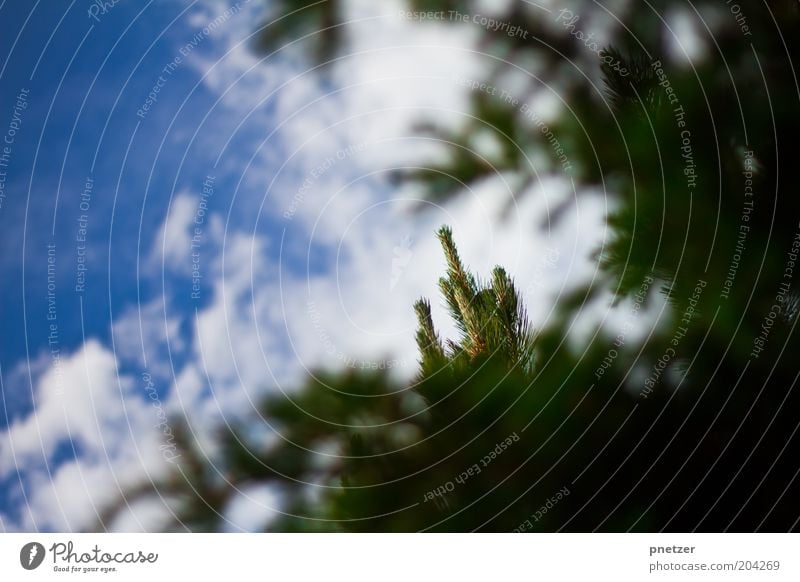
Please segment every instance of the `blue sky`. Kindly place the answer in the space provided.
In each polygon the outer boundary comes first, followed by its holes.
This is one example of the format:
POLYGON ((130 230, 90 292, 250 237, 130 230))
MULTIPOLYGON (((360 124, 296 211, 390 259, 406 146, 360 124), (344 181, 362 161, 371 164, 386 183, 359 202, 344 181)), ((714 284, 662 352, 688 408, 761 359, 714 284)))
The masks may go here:
MULTIPOLYGON (((272 56, 254 54, 249 37, 271 17, 269 2, 180 1, 118 2, 101 13, 91 1, 69 3, 0 1, 0 17, 8 34, 0 35, 0 138, 14 131, 0 205, 0 316, 3 332, 0 347, 0 530, 76 530, 91 524, 96 512, 129 484, 161 475, 172 467, 159 444, 167 434, 158 414, 189 416, 202 444, 212 447, 204 432, 229 416, 246 414, 265 390, 292 390, 314 368, 395 362, 398 377, 412 376, 416 365, 411 304, 419 295, 436 296, 435 282, 443 264, 433 233, 442 222, 452 225, 466 261, 483 273, 500 261, 512 271, 530 299, 558 292, 563 281, 587 276, 586 257, 601 236, 602 208, 589 205, 567 218, 561 233, 540 233, 526 226, 570 192, 564 183, 543 178, 547 196, 521 198, 510 218, 501 218, 510 198, 504 176, 485 183, 447 206, 416 213, 408 210, 423 194, 411 187, 390 187, 385 172, 401 166, 426 164, 444 154, 441 145, 410 137, 414 122, 433 116, 452 127, 463 121, 468 96, 462 80, 486 74, 487 66, 470 50, 471 32, 419 27, 396 17, 400 2, 353 2, 355 38, 350 55, 323 77, 303 60, 302 46, 291 45, 272 56)), ((280 505, 269 492, 249 492, 230 511, 230 530, 258 529, 280 505)), ((158 499, 109 527, 126 530, 157 529, 170 504, 158 499)), ((434 302, 434 317, 448 330, 441 306, 434 302)), ((533 318, 547 318, 547 301, 542 306, 533 318)))
MULTIPOLYGON (((164 101, 147 124, 141 124, 133 112, 144 87, 154 63, 168 58, 175 43, 167 38, 151 46, 162 22, 178 13, 178 5, 159 3, 132 23, 135 14, 126 3, 118 6, 96 24, 84 10, 75 9, 61 13, 45 3, 32 12, 27 2, 4 5, 4 18, 9 30, 21 30, 19 37, 3 35, 3 54, 8 55, 2 88, 5 118, 9 118, 16 93, 24 87, 31 91, 31 106, 24 112, 23 127, 16 140, 9 180, 10 196, 3 208, 4 266, 10 284, 2 286, 3 304, 10 307, 4 315, 4 324, 14 330, 13 337, 24 335, 24 320, 28 318, 28 340, 3 343, 2 356, 6 366, 46 346, 46 263, 43 252, 47 244, 56 243, 59 292, 58 318, 63 349, 73 349, 82 343, 78 295, 67 291, 77 267, 77 218, 82 214, 88 215, 88 271, 85 295, 84 328, 87 335, 109 340, 108 313, 136 299, 136 288, 129 279, 111 294, 111 305, 106 286, 109 259, 114 262, 116 272, 135 273, 137 249, 129 243, 137 238, 138 220, 115 221, 116 232, 109 231, 113 215, 140 215, 146 191, 148 195, 141 235, 148 241, 157 225, 153 217, 163 214, 170 197, 168 168, 178 160, 170 159, 155 168, 153 186, 147 192, 147 177, 156 155, 147 127, 175 110, 177 93, 164 92, 164 101), (88 177, 95 181, 88 212, 80 211, 80 196, 88 177), (132 139, 127 159, 120 138, 132 139), (132 69, 135 62, 147 52, 140 68, 132 69), (27 305, 23 311, 23 280, 27 305)), ((210 98, 198 92, 198 100, 210 98)))

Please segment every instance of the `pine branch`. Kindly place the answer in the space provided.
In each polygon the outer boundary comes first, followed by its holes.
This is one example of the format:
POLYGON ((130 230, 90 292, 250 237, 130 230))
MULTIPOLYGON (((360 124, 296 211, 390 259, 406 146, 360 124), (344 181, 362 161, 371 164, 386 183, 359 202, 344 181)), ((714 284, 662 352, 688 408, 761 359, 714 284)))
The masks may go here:
POLYGON ((648 111, 654 112, 660 104, 659 95, 655 73, 647 57, 643 52, 627 57, 614 47, 606 47, 603 52, 613 58, 615 63, 620 63, 627 72, 626 76, 621 74, 611 66, 605 63, 601 67, 604 74, 604 82, 607 95, 615 111, 620 112, 632 106, 636 109, 640 109, 643 102, 648 111))
POLYGON ((459 343, 449 339, 443 344, 435 331, 430 314, 430 304, 424 299, 417 302, 415 308, 419 322, 417 341, 421 356, 423 374, 438 368, 442 362, 460 360, 464 357, 471 361, 480 356, 501 357, 510 367, 521 366, 526 372, 532 369, 535 336, 531 330, 524 307, 513 281, 503 268, 495 267, 490 284, 482 284, 465 269, 453 240, 452 230, 444 225, 437 233, 445 254, 447 265, 447 276, 439 279, 439 286, 450 313, 461 335, 459 343))
POLYGON ((477 293, 478 289, 474 276, 465 270, 454 242, 451 227, 444 226, 440 228, 437 234, 443 248, 448 267, 447 279, 453 284, 454 289, 462 293, 467 299, 472 300, 477 293))
POLYGON ((435 330, 431 314, 431 309, 429 301, 423 298, 417 301, 414 306, 419 325, 416 335, 416 340, 421 358, 421 367, 424 373, 434 371, 443 365, 447 360, 444 352, 444 348, 435 330))
POLYGON ((464 335, 461 347, 473 357, 486 349, 486 343, 481 334, 481 322, 476 312, 475 299, 478 292, 478 286, 474 276, 466 271, 461 260, 454 242, 451 228, 444 226, 436 233, 442 245, 447 263, 447 277, 440 280, 440 287, 448 305, 451 315, 464 335))

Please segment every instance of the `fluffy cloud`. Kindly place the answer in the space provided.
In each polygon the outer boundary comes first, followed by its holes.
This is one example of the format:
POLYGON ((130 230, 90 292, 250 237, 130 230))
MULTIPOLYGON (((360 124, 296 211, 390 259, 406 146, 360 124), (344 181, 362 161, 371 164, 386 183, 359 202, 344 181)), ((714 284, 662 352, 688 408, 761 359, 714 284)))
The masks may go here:
POLYGON ((166 469, 167 463, 161 454, 157 415, 135 380, 118 373, 115 355, 95 340, 88 340, 80 350, 72 354, 62 354, 60 360, 40 376, 34 386, 34 412, 11 424, 0 438, 0 477, 19 476, 19 496, 26 501, 25 512, 20 516, 18 526, 24 529, 71 530, 89 526, 97 516, 97 509, 108 503, 119 490, 141 479, 143 475, 157 477, 166 469), (64 456, 74 458, 65 462, 64 456))
MULTIPOLYGON (((603 206, 594 199, 576 204, 560 229, 545 233, 537 228, 551 209, 571 195, 568 181, 545 179, 533 194, 514 202, 502 175, 481 185, 445 208, 430 205, 421 215, 407 210, 422 194, 411 188, 387 188, 383 172, 403 166, 426 166, 443 156, 447 146, 425 137, 414 137, 417 123, 434 120, 442 127, 456 128, 469 117, 469 93, 459 81, 466 78, 487 78, 493 60, 473 49, 479 29, 412 22, 399 16, 404 2, 346 2, 349 40, 344 53, 331 68, 333 84, 322 84, 317 70, 287 69, 281 54, 259 60, 239 43, 253 30, 245 20, 231 21, 217 39, 225 48, 194 62, 208 88, 220 94, 227 108, 275 130, 267 139, 284 147, 283 159, 276 160, 274 148, 262 147, 246 169, 254 196, 268 179, 265 213, 284 218, 283 264, 265 266, 263 259, 253 262, 261 269, 278 269, 281 273, 279 294, 285 325, 295 357, 307 368, 317 365, 340 366, 347 361, 378 362, 388 359, 410 363, 405 373, 414 373, 412 302, 421 295, 437 296, 435 284, 444 262, 433 234, 442 222, 453 225, 467 263, 486 275, 495 263, 503 263, 516 277, 540 323, 546 319, 553 298, 565 287, 593 276, 589 253, 602 239, 603 206), (293 276, 286 267, 301 262, 307 269, 307 276, 293 276), (261 105, 267 101, 271 106, 267 113, 261 105), (324 264, 321 274, 314 266, 324 264)), ((275 304, 274 279, 253 296, 253 305, 275 304)), ((539 101, 545 117, 553 112, 546 93, 539 101)), ((435 309, 435 319, 447 329, 449 322, 441 309, 435 309)))

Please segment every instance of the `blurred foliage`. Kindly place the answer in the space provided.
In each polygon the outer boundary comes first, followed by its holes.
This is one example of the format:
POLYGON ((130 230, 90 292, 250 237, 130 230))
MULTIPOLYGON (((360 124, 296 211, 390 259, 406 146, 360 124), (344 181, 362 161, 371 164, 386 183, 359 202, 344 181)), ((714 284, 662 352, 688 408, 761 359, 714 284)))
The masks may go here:
MULTIPOLYGON (((538 79, 531 76, 517 98, 526 104, 549 82, 570 108, 546 124, 572 163, 567 173, 543 131, 519 107, 483 93, 473 94, 474 119, 454 133, 430 122, 419 129, 454 144, 450 164, 398 178, 418 182, 432 200, 443 201, 499 170, 519 174, 517 196, 528 195, 539 173, 565 174, 575 182, 580 196, 608 196, 611 240, 597 252, 604 276, 560 299, 556 316, 533 336, 510 278, 500 269, 483 285, 462 266, 448 230, 440 232, 449 266, 440 288, 462 338, 443 343, 433 326, 427 301, 417 303, 422 374, 411 384, 398 387, 384 372, 317 375, 297 394, 268 398, 260 412, 281 437, 269 446, 248 434, 263 419, 255 417, 219 434, 221 452, 212 464, 184 433, 185 460, 174 480, 154 487, 180 501, 175 526, 215 531, 238 486, 269 483, 285 497, 285 514, 269 527, 278 531, 467 531, 784 530, 797 528, 798 460, 797 319, 799 275, 790 255, 800 230, 799 173, 794 171, 795 142, 800 132, 799 85, 792 63, 800 62, 800 14, 797 1, 739 2, 749 30, 744 31, 724 2, 707 1, 614 2, 619 21, 602 55, 624 66, 626 76, 606 65, 559 22, 522 2, 513 2, 502 19, 530 31, 528 40, 485 29, 479 49, 501 59, 487 82, 500 87, 517 63, 536 61, 538 79), (575 316, 605 291, 632 313, 667 298, 659 323, 644 340, 599 330, 580 350, 566 340, 575 316), (699 29, 708 53, 691 64, 671 58, 671 34, 661 16, 679 10, 705 15, 715 34, 699 29), (488 161, 466 146, 472 132, 492 126, 503 154, 488 161), (529 161, 534 154, 550 162, 534 170, 529 161)), ((309 31, 321 30, 315 58, 329 60, 341 46, 341 18, 344 2, 278 3, 286 19, 265 29, 264 46, 277 47, 309 31)), ((587 30, 606 9, 601 2, 573 2, 574 28, 587 30)), ((470 1, 414 0, 410 9, 480 11, 470 1)))
POLYGON ((300 0, 274 0, 269 3, 269 16, 262 25, 265 32, 257 36, 256 49, 266 53, 278 52, 293 43, 301 43, 303 47, 315 60, 325 63, 334 56, 342 42, 342 30, 344 26, 342 19, 342 3, 338 1, 318 0, 311 2, 300 0))

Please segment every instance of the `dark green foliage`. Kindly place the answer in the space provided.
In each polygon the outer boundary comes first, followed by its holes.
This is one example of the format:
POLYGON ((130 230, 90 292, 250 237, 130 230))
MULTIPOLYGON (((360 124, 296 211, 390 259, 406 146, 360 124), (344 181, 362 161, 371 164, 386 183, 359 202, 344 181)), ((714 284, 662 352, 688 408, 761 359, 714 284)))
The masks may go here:
POLYGON ((257 37, 257 48, 263 52, 270 53, 282 50, 289 44, 297 43, 317 60, 324 64, 334 57, 338 47, 342 40, 342 29, 344 25, 342 19, 343 7, 340 0, 276 0, 270 4, 270 17, 262 26, 263 33, 257 37))

